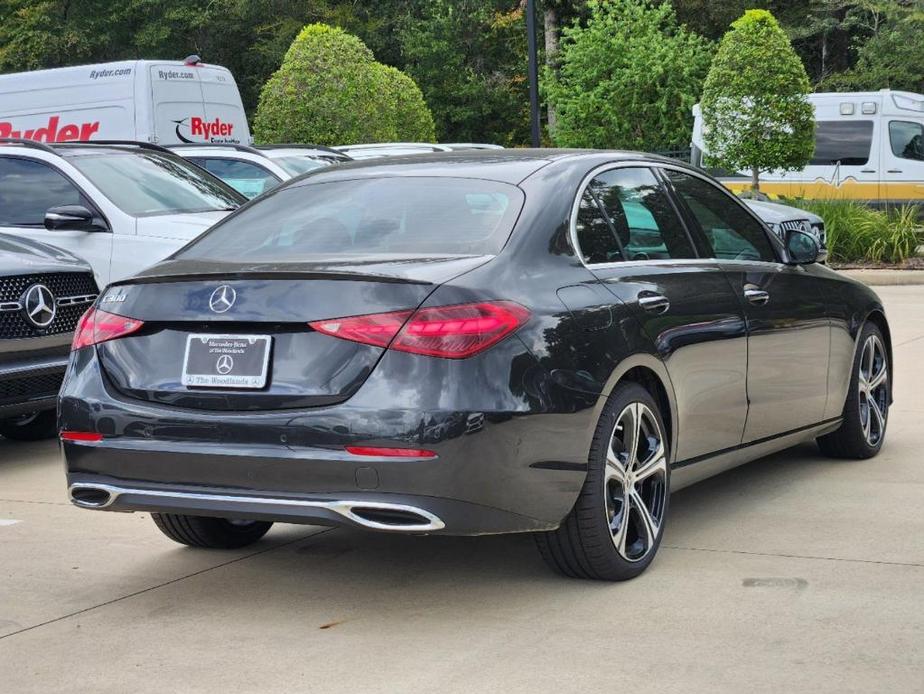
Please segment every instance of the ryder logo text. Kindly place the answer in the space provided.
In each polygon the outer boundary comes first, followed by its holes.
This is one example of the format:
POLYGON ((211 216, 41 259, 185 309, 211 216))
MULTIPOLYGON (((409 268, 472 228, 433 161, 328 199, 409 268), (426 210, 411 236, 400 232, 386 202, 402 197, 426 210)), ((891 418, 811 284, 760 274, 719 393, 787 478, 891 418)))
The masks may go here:
POLYGON ((88 140, 100 129, 100 121, 61 124, 60 116, 51 116, 45 125, 37 128, 14 128, 14 123, 7 121, 0 121, 0 138, 21 138, 44 142, 60 142, 78 140, 88 140))

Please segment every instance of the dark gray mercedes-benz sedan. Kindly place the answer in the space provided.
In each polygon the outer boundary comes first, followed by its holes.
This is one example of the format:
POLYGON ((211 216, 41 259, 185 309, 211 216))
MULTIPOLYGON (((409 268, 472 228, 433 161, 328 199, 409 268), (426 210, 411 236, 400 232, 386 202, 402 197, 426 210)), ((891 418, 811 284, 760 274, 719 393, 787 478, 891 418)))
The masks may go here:
POLYGON ((55 400, 63 379, 73 332, 78 320, 97 297, 98 291, 90 266, 66 251, 42 243, 0 234, 0 434, 10 439, 31 440, 55 436, 55 400))
POLYGON ((548 150, 508 150, 436 154, 339 165, 294 179, 250 203, 141 276, 109 287, 80 323, 60 403, 60 424, 71 500, 85 509, 151 512, 159 529, 178 542, 201 547, 238 547, 258 540, 274 521, 346 525, 388 532, 464 534, 534 532, 543 555, 553 567, 571 576, 613 580, 635 577, 653 561, 668 519, 670 490, 808 439, 831 455, 864 458, 877 454, 885 437, 892 382, 890 334, 882 306, 874 292, 825 268, 816 238, 795 228, 777 237, 744 205, 707 175, 676 162, 634 153, 548 150))

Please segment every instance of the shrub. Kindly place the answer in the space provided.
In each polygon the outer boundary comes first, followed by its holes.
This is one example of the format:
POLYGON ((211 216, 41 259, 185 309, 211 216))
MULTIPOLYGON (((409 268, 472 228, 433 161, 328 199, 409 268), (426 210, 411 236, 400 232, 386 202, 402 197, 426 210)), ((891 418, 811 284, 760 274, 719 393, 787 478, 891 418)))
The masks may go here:
POLYGON ((432 129, 425 128, 429 112, 417 87, 406 75, 376 62, 371 52, 360 39, 337 28, 314 23, 305 27, 293 41, 280 66, 263 87, 254 121, 254 135, 259 142, 296 142, 332 145, 408 139, 432 139, 432 129))
POLYGON ((814 149, 814 113, 807 97, 810 87, 805 68, 776 19, 767 10, 748 10, 723 38, 705 82, 701 104, 706 148, 711 162, 726 169, 752 172, 752 188, 757 191, 760 171, 801 169, 809 162, 814 149))
POLYGON ((557 115, 557 123, 550 135, 557 146, 566 147, 619 148, 650 150, 670 150, 688 144, 692 127, 691 110, 701 90, 710 62, 712 46, 707 40, 679 26, 670 3, 654 3, 647 0, 591 0, 588 4, 590 15, 585 27, 578 24, 564 30, 559 55, 560 68, 557 74, 547 70, 545 77, 545 92, 557 115))
POLYGON ((396 135, 393 139, 404 141, 433 142, 436 138, 434 119, 417 84, 406 74, 391 66, 381 65, 380 69, 384 71, 386 79, 390 84, 392 120, 395 125, 396 135))
POLYGON ((919 242, 920 225, 918 208, 910 205, 883 211, 875 210, 857 201, 830 199, 826 200, 798 200, 797 206, 821 216, 825 223, 828 252, 831 260, 838 263, 869 262, 900 263, 915 255, 919 242))

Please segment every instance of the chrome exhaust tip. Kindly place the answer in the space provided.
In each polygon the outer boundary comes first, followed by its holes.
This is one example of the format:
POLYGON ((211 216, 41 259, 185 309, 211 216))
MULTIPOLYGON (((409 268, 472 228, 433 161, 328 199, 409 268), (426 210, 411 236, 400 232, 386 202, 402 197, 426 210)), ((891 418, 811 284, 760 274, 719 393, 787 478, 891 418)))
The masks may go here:
POLYGON ((105 508, 112 504, 117 495, 107 488, 102 486, 79 484, 69 487, 69 495, 71 502, 80 507, 98 509, 105 508))

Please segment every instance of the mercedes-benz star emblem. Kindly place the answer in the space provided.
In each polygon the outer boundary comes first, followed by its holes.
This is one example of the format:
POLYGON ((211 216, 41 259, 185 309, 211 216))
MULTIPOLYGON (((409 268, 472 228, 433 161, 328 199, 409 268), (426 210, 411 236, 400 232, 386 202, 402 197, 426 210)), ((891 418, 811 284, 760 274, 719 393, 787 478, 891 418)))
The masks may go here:
POLYGON ((35 284, 28 288, 23 297, 22 302, 25 315, 29 322, 39 328, 46 328, 53 322, 56 316, 56 303, 53 294, 45 285, 35 284))
POLYGON ((216 313, 223 313, 229 310, 234 304, 236 300, 236 292, 234 288, 228 285, 221 285, 212 292, 209 301, 209 305, 212 311, 216 313))
POLYGON ((216 369, 220 375, 226 375, 232 371, 234 365, 233 358, 228 355, 222 355, 217 359, 216 369))

